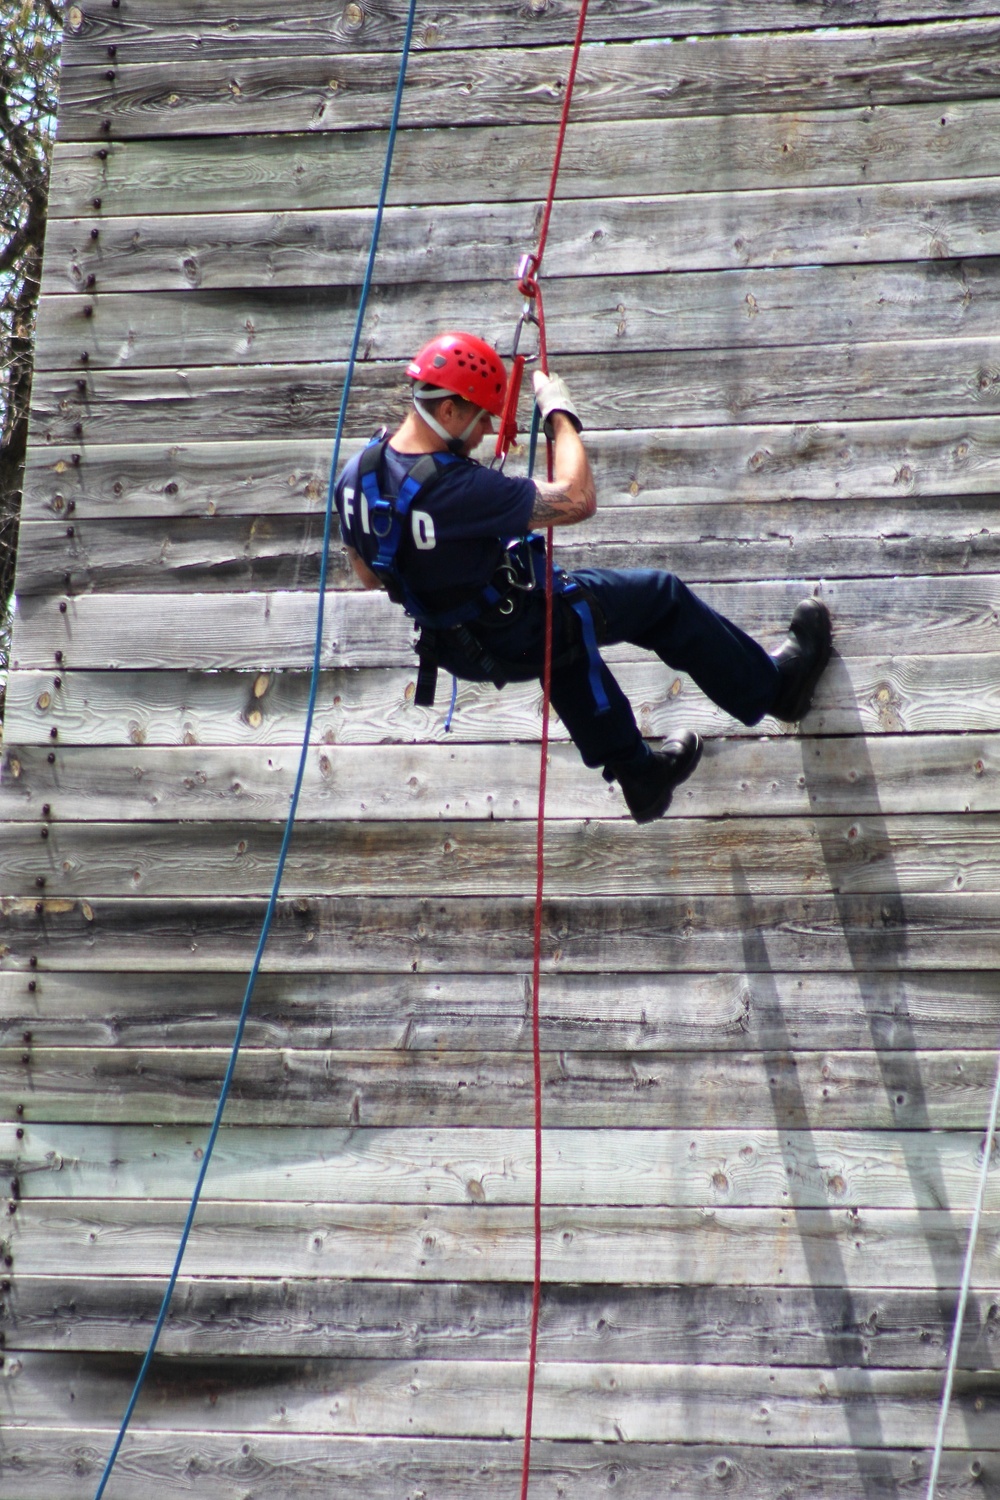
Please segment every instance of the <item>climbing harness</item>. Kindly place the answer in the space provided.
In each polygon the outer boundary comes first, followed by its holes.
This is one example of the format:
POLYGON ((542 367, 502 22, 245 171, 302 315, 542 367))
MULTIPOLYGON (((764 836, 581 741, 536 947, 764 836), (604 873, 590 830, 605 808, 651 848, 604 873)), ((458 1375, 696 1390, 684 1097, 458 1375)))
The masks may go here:
POLYGON ((415 17, 416 0, 410 0, 388 136, 382 178, 353 337, 342 390, 328 484, 320 570, 310 690, 298 767, 272 886, 240 1012, 227 1069, 169 1280, 150 1341, 118 1432, 95 1494, 95 1500, 101 1500, 118 1456, 165 1323, 224 1112, 251 1003, 274 915, 305 773, 318 691, 324 623, 324 606, 334 503, 334 489, 348 402, 371 285, 388 188, 415 17))
MULTIPOLYGON (((404 608, 422 630, 415 649, 420 660, 414 701, 421 707, 434 706, 438 665, 442 664, 469 681, 492 681, 498 688, 513 680, 531 680, 537 672, 519 662, 507 660, 485 645, 468 626, 478 623, 500 623, 515 616, 525 595, 545 586, 545 539, 536 533, 510 541, 490 582, 470 589, 448 608, 434 610, 415 593, 399 563, 400 548, 410 536, 419 535, 417 518, 425 516, 424 502, 449 468, 461 460, 452 453, 425 454, 418 457, 394 495, 385 492, 387 438, 382 430, 373 437, 358 462, 358 491, 345 487, 345 507, 359 506, 361 532, 375 538, 375 551, 364 560, 381 581, 391 599, 404 608)), ((585 653, 588 661, 588 679, 598 715, 610 709, 601 672, 597 623, 601 614, 587 590, 561 568, 552 568, 552 583, 558 599, 575 615, 579 644, 572 643, 554 663, 562 667, 585 653)))
POLYGON ((976 1200, 969 1232, 959 1296, 957 1305, 933 1451, 926 1500, 934 1500, 938 1476, 943 1453, 944 1438, 968 1295, 970 1289, 975 1247, 985 1199, 988 1174, 1000 1107, 1000 1057, 998 1057, 997 1069, 983 1149, 983 1156, 976 1200))

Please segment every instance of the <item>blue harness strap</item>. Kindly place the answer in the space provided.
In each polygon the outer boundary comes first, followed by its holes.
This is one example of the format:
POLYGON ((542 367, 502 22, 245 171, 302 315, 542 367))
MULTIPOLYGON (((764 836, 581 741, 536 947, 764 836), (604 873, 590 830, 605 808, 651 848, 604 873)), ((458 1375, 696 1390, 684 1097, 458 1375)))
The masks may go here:
POLYGON ((369 566, 385 584, 388 592, 423 627, 442 630, 474 620, 486 610, 501 602, 505 595, 491 583, 482 586, 465 602, 446 611, 430 612, 413 592, 398 567, 397 558, 414 503, 436 485, 446 467, 461 460, 455 454, 447 453, 421 456, 405 478, 396 496, 385 498, 379 485, 379 474, 388 440, 375 437, 363 452, 359 465, 359 480, 368 508, 370 526, 379 546, 369 566))
POLYGON ((580 621, 584 645, 587 655, 589 668, 588 679, 595 706, 596 714, 600 715, 610 711, 610 705, 605 688, 601 670, 602 666, 591 604, 579 585, 561 570, 554 570, 553 586, 567 601, 580 621))

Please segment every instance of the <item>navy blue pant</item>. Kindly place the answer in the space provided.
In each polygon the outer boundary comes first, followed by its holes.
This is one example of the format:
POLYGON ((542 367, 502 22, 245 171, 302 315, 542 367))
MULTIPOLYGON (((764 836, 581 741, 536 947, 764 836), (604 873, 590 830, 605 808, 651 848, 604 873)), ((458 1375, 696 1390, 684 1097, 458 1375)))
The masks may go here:
MULTIPOLYGON (((602 644, 630 643, 655 653, 672 669, 685 672, 715 704, 745 724, 754 725, 768 712, 777 691, 778 672, 772 659, 756 641, 701 600, 678 578, 664 571, 581 569, 571 574, 595 600, 603 618, 602 644)), ((590 663, 581 652, 553 668, 552 704, 589 767, 630 760, 643 753, 642 740, 631 705, 606 664, 601 661, 600 672, 609 708, 598 714, 590 678, 590 663)), ((542 675, 544 660, 544 593, 540 589, 526 596, 510 622, 476 626, 476 636, 499 658, 517 663, 525 678, 542 675)), ((568 653, 579 640, 579 627, 570 611, 555 602, 553 659, 568 653)))

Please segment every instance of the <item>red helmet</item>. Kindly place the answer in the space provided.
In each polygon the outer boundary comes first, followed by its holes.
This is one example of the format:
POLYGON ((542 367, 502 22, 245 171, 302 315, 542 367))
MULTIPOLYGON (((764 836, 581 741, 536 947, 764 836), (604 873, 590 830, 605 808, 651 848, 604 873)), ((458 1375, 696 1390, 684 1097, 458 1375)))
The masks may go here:
POLYGON ((507 373, 503 363, 493 348, 480 338, 465 332, 447 332, 436 337, 419 350, 407 367, 407 375, 417 381, 468 400, 498 419, 503 414, 507 383, 507 373))

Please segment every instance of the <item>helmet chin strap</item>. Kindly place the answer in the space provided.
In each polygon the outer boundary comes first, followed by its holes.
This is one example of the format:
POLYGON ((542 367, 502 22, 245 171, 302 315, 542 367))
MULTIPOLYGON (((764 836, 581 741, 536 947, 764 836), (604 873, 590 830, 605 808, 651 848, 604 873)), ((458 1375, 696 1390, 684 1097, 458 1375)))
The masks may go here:
POLYGON ((453 435, 441 424, 421 398, 433 391, 435 398, 439 398, 442 393, 438 387, 417 385, 413 391, 413 404, 423 421, 430 427, 433 432, 444 440, 449 450, 459 456, 465 456, 465 446, 483 415, 484 408, 477 408, 471 420, 458 436, 453 435))

